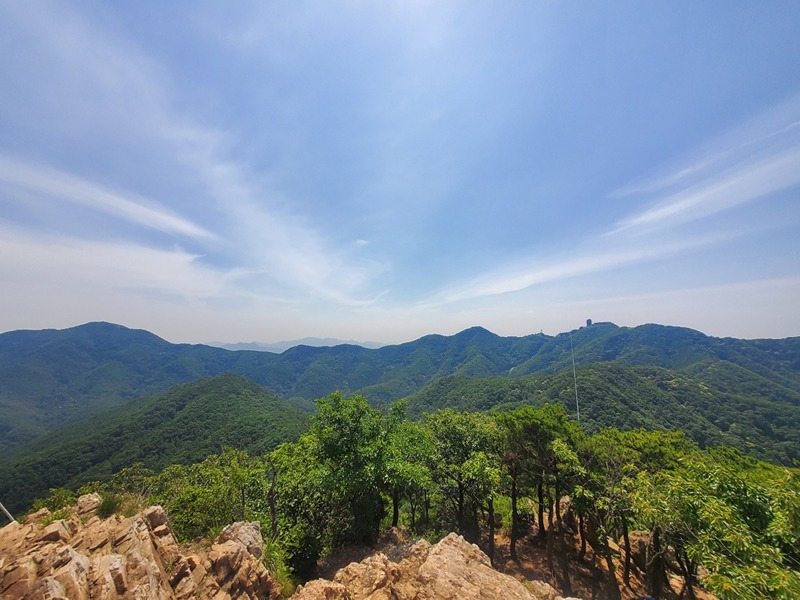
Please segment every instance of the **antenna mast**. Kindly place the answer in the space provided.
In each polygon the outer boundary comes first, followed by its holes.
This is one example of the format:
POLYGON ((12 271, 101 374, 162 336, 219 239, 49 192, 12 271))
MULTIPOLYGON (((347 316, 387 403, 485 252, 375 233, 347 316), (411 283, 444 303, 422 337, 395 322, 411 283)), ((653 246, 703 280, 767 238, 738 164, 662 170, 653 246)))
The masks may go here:
POLYGON ((5 507, 0 502, 0 509, 2 509, 2 511, 8 518, 11 522, 16 522, 16 521, 11 514, 7 511, 5 507))
POLYGON ((580 414, 578 398, 577 380, 576 373, 574 354, 574 349, 572 340, 571 329, 569 334, 571 353, 574 384, 575 396, 576 409, 577 419, 580 423, 580 414))

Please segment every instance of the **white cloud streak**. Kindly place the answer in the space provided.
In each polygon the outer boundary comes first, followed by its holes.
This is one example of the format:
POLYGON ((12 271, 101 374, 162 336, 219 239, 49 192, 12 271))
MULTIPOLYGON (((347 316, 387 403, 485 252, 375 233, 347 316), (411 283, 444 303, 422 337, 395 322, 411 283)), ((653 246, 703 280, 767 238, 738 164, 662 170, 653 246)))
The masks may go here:
MULTIPOLYGON (((796 137, 799 130, 800 96, 796 96, 777 108, 758 116, 745 126, 735 129, 693 163, 665 177, 624 189, 612 195, 618 197, 662 193, 662 198, 649 208, 625 217, 595 242, 601 248, 584 250, 563 258, 542 261, 531 258, 517 266, 488 273, 441 292, 422 305, 438 306, 479 298, 518 292, 541 284, 579 277, 663 259, 746 234, 745 230, 718 235, 708 234, 680 239, 676 237, 676 226, 712 216, 746 203, 763 200, 771 194, 800 184, 800 141, 796 137), (658 230, 665 235, 653 237, 658 230)), ((753 223, 750 228, 755 231, 759 226, 753 223)))
POLYGON ((518 292, 538 285, 622 268, 662 259, 715 242, 718 238, 710 236, 705 238, 686 242, 639 247, 629 246, 598 251, 586 250, 575 255, 543 262, 531 259, 524 264, 483 275, 439 294, 425 303, 426 306, 439 306, 479 298, 518 292))
POLYGON ((93 290, 108 289, 162 294, 194 302, 221 295, 224 289, 224 275, 198 263, 198 256, 178 249, 162 250, 131 243, 89 241, 62 236, 55 237, 17 231, 4 226, 0 231, 0 255, 8 257, 0 263, 1 277, 13 287, 23 289, 31 283, 46 282, 57 300, 60 296, 78 294, 91 304, 93 290))
POLYGON ((665 227, 699 219, 730 209, 741 204, 763 198, 769 194, 800 183, 800 149, 792 148, 759 161, 739 166, 719 175, 708 177, 704 182, 668 196, 654 207, 622 220, 619 225, 612 233, 634 230, 647 231, 657 227, 665 227))
MULTIPOLYGON (((98 127, 90 118, 99 119, 118 141, 151 147, 154 154, 179 160, 184 171, 181 176, 203 183, 203 202, 212 204, 218 218, 214 233, 226 241, 214 249, 224 248, 224 262, 233 263, 231 269, 256 275, 263 272, 261 289, 271 282, 279 295, 293 291, 313 299, 349 304, 362 303, 362 290, 383 266, 350 261, 349 248, 341 248, 330 242, 327 233, 311 225, 314 215, 302 217, 290 213, 291 199, 264 183, 269 177, 253 177, 246 164, 231 156, 237 140, 222 129, 182 111, 168 71, 144 51, 82 15, 62 5, 50 5, 48 10, 10 10, 9 17, 15 19, 45 54, 51 71, 75 73, 67 88, 77 87, 79 96, 62 99, 73 103, 88 127, 98 127)), ((5 158, 0 165, 0 178, 13 185, 48 194, 146 226, 196 238, 209 238, 213 236, 205 229, 166 210, 154 202, 109 190, 73 174, 25 165, 13 158, 5 158)), ((71 119, 67 111, 61 111, 58 118, 71 119)))
POLYGON ((795 94, 782 103, 761 112, 737 127, 710 141, 695 152, 691 161, 667 174, 642 183, 630 185, 611 194, 611 198, 640 197, 648 202, 649 207, 622 219, 609 234, 624 232, 633 234, 668 228, 705 218, 743 204, 764 199, 773 193, 800 184, 800 94, 795 94))
POLYGON ((214 234, 194 223, 173 213, 164 207, 152 201, 127 192, 118 192, 63 172, 48 168, 25 163, 0 155, 0 182, 50 197, 54 197, 146 227, 168 233, 195 238, 213 238, 214 234))

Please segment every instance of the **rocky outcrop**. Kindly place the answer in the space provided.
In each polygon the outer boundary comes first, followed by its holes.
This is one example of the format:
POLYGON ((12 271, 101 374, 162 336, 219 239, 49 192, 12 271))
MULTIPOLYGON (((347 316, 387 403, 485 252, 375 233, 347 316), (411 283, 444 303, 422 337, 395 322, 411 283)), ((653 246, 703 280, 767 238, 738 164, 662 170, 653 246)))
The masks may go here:
POLYGON ((13 522, 0 530, 0 599, 59 600, 175 600, 208 599, 217 600, 279 598, 279 586, 273 582, 261 561, 263 545, 258 523, 237 523, 226 528, 210 547, 186 554, 175 539, 164 510, 156 505, 128 518, 116 515, 104 520, 94 514, 102 501, 96 494, 81 497, 66 519, 53 520, 45 509, 31 515, 21 524, 13 522))
POLYGON ((379 552, 357 563, 352 563, 337 572, 333 581, 315 580, 298 589, 292 600, 432 600, 436 599, 491 600, 498 598, 513 600, 538 600, 546 598, 561 598, 548 584, 527 585, 493 569, 488 557, 474 545, 467 542, 459 535, 452 533, 433 546, 423 540, 418 541, 390 560, 385 553, 379 552))

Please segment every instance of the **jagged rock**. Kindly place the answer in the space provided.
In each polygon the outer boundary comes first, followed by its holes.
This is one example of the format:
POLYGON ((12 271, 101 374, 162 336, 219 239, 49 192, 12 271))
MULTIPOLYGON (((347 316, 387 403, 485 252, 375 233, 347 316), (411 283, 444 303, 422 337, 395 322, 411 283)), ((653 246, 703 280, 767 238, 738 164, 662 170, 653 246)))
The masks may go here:
POLYGON ((42 508, 37 511, 31 514, 25 519, 24 524, 38 523, 42 521, 46 518, 50 516, 50 511, 46 508, 42 508))
POLYGON ((26 596, 26 600, 66 600, 65 590, 60 583, 51 577, 45 577, 37 581, 31 590, 26 596))
POLYGON ((357 563, 352 563, 337 572, 333 581, 315 580, 298 589, 294 600, 456 600, 486 600, 500 598, 515 600, 554 600, 561 597, 549 595, 553 588, 545 584, 537 588, 543 595, 530 591, 519 581, 492 568, 488 557, 474 545, 467 542, 460 535, 450 534, 433 547, 423 540, 410 545, 405 544, 398 563, 379 552, 357 563))
POLYGON ((256 522, 239 522, 226 526, 220 533, 216 541, 218 543, 223 543, 231 540, 239 543, 245 547, 249 553, 256 558, 260 558, 263 554, 264 541, 260 529, 260 523, 256 522))
POLYGON ((351 600, 351 597, 346 587, 342 584, 321 579, 317 579, 309 582, 303 586, 299 586, 291 600, 351 600))
POLYGON ((151 530, 155 530, 161 526, 168 524, 168 518, 163 507, 157 505, 146 508, 142 513, 149 524, 151 530))
POLYGON ((89 515, 101 503, 98 495, 81 496, 77 505, 68 511, 72 517, 47 524, 51 512, 43 510, 33 514, 23 524, 11 523, 0 530, 0 600, 172 600, 262 598, 279 599, 279 586, 273 582, 260 559, 264 550, 258 523, 237 523, 209 549, 184 557, 170 527, 163 507, 151 507, 130 518, 115 515, 105 520, 89 515))
POLYGON ((76 506, 78 515, 85 515, 97 510, 102 503, 102 499, 100 495, 96 493, 94 493, 79 496, 76 506))
POLYGON ((88 600, 88 581, 91 565, 89 559, 82 555, 75 553, 73 549, 69 547, 64 549, 72 552, 66 552, 61 554, 62 559, 65 555, 70 559, 67 563, 57 569, 53 574, 53 578, 61 584, 64 589, 66 596, 72 600, 88 600))
POLYGON ((352 563, 337 572, 334 578, 334 582, 344 585, 352 597, 365 598, 372 597, 377 590, 391 588, 401 578, 401 571, 398 565, 392 562, 382 553, 378 553, 363 560, 359 563, 352 563))
POLYGON ((419 570, 418 578, 429 594, 420 596, 420 598, 464 598, 487 599, 501 597, 511 599, 530 600, 534 597, 522 584, 513 578, 499 573, 492 568, 489 558, 474 545, 466 542, 461 536, 451 533, 431 549, 430 554, 419 570))
POLYGON ((39 541, 50 542, 68 541, 71 536, 70 530, 62 519, 53 522, 44 528, 39 537, 39 541))

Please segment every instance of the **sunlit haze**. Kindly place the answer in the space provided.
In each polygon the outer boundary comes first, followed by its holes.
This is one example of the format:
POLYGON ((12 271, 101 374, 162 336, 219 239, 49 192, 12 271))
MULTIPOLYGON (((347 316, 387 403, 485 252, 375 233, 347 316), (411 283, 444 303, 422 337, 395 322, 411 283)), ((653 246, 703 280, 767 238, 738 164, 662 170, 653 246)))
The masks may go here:
POLYGON ((274 341, 312 336, 394 343, 479 325, 502 335, 552 334, 578 327, 588 318, 631 326, 649 322, 691 327, 715 336, 784 337, 800 334, 800 2, 752 2, 235 2, 0 2, 0 331, 65 327, 101 320, 149 330, 173 342, 274 341))

